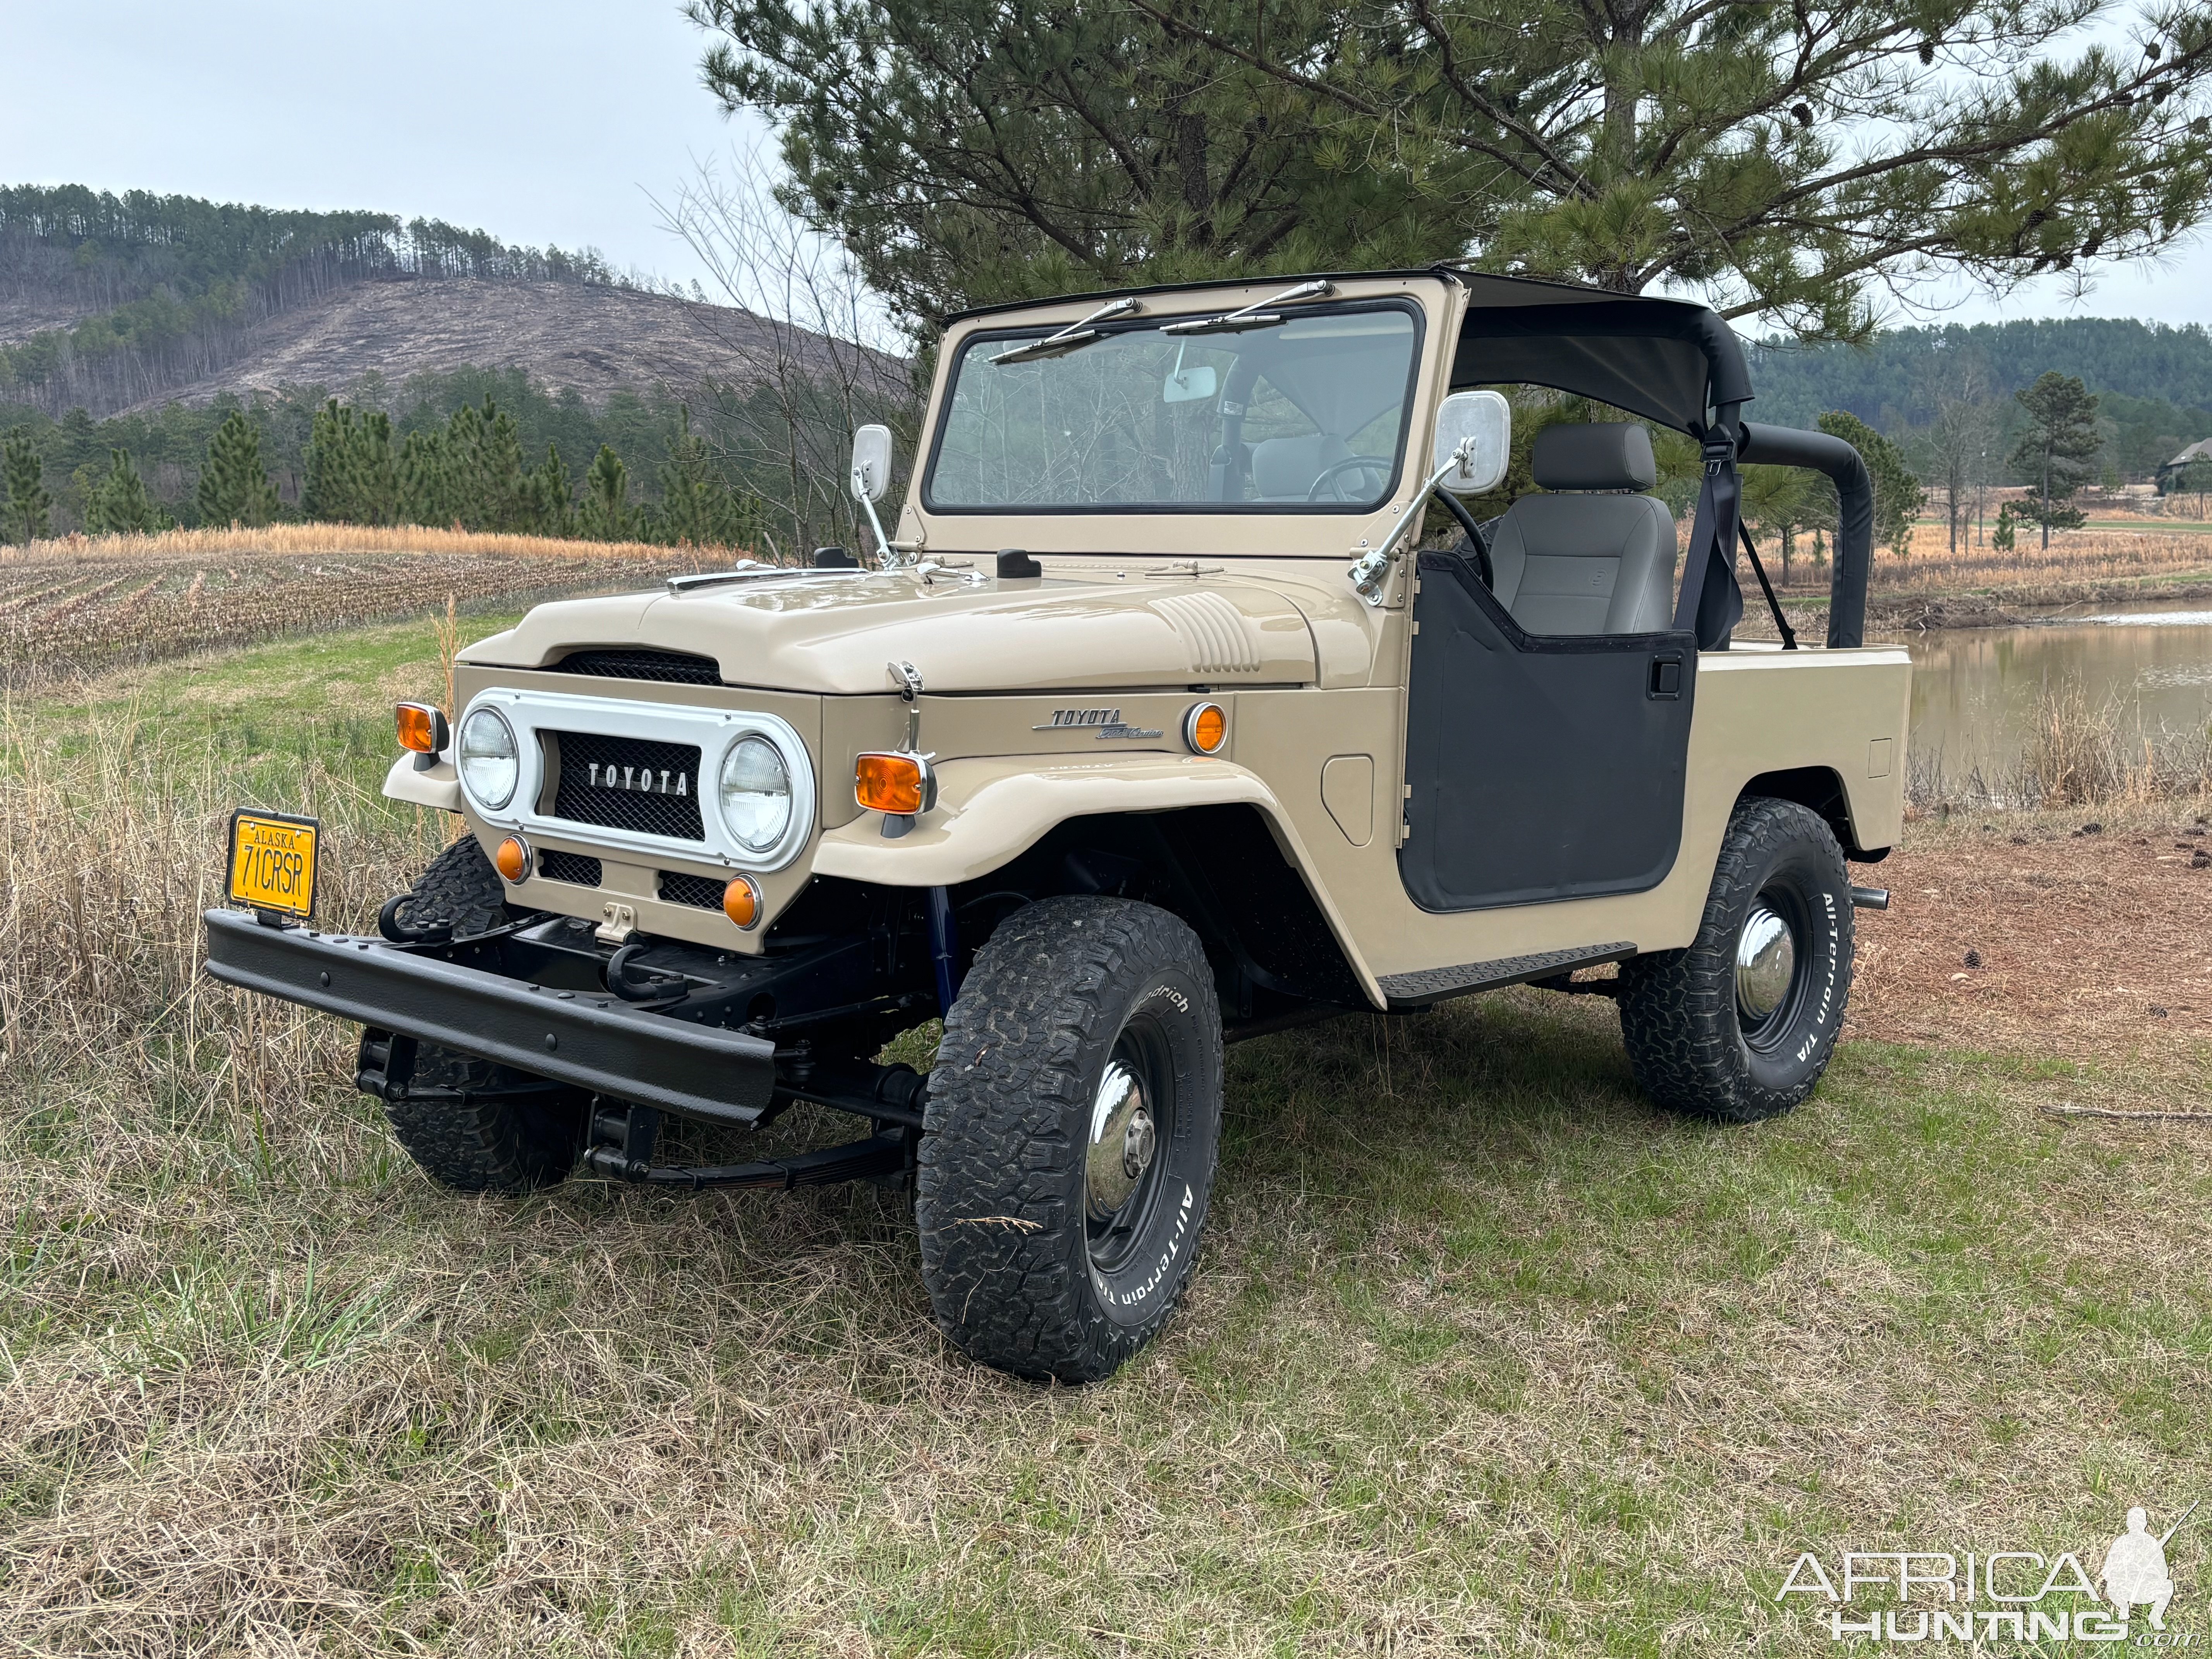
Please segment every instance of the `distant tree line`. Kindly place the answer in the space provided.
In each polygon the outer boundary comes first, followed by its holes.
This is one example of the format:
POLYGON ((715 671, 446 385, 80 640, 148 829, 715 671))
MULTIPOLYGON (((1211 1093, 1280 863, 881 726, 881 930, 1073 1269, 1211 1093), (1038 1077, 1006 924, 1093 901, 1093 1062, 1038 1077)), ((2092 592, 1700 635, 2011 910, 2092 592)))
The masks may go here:
POLYGON ((1784 424, 1806 425, 1822 410, 1842 410, 1908 441, 1927 466, 1942 467, 1929 447, 1957 446, 1962 404, 1982 405, 1982 415, 1969 422, 1978 450, 1989 457, 1983 484, 2031 480, 2011 477, 2004 463, 2026 430, 2027 416, 2014 398, 2048 371, 2076 379, 2098 395, 2101 441, 2093 471, 2117 482, 2148 482, 2185 447, 2212 434, 2212 332, 2199 325, 2172 327, 2114 319, 2071 319, 1899 329, 1884 332, 1863 347, 1796 345, 1772 339, 1751 349, 1759 417, 1784 424))
POLYGON ((532 389, 522 374, 463 373, 412 383, 398 417, 371 398, 264 400, 95 422, 81 409, 56 422, 22 410, 5 436, 5 512, 0 540, 19 541, 78 529, 90 534, 156 531, 179 525, 258 526, 278 520, 382 525, 413 524, 568 538, 751 546, 764 538, 766 507, 759 492, 733 474, 723 447, 696 428, 684 405, 618 397, 606 411, 592 411, 571 392, 555 398, 532 389), (488 383, 520 393, 520 413, 486 389, 477 401, 449 401, 456 391, 488 383), (188 465, 179 454, 186 443, 198 446, 188 465), (627 434, 632 462, 614 446, 627 434), (149 487, 149 471, 167 489, 149 487))
POLYGON ((615 283, 616 275, 596 253, 511 246, 484 233, 433 220, 362 211, 295 212, 133 191, 118 196, 77 186, 0 186, 0 297, 90 314, 0 349, 0 403, 27 403, 56 414, 74 404, 112 409, 219 367, 240 334, 250 325, 356 281, 402 277, 615 283))

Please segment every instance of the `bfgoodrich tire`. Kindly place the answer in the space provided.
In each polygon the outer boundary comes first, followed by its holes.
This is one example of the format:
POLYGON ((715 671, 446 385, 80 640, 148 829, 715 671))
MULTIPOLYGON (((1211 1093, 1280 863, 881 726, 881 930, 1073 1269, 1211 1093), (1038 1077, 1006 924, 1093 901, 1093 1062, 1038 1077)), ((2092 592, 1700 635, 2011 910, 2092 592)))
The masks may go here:
POLYGON ((950 1015, 931 1080, 915 1198, 924 1274, 939 1328, 971 1358, 1024 1376, 1083 1383, 1105 1377, 1135 1354, 1167 1321, 1191 1273, 1216 1167, 1221 1092, 1221 1032, 1212 975, 1198 938, 1176 917, 1149 905, 1109 897, 1059 897, 1025 907, 1000 925, 981 951, 950 1015))
MULTIPOLYGON (((512 1069, 424 1042, 416 1048, 411 1078, 383 1096, 384 1109, 396 1135, 419 1167, 438 1183, 465 1193, 520 1194, 558 1182, 572 1170, 582 1146, 588 1102, 584 1091, 553 1085, 512 1069)), ((456 937, 486 932, 510 920, 504 884, 473 836, 463 836, 432 861, 398 911, 401 925, 418 931, 445 922, 456 937)), ((390 1039, 373 1029, 364 1034, 364 1058, 390 1039)))
POLYGON ((1624 965, 1620 1006, 1626 1046, 1638 1081, 1656 1103, 1675 1110, 1729 1121, 1750 1122, 1788 1111, 1812 1093, 1829 1062, 1845 1010, 1852 979, 1854 932, 1847 866, 1833 833, 1823 819, 1801 804, 1752 797, 1738 803, 1725 833, 1698 933, 1688 948, 1636 957, 1624 965))

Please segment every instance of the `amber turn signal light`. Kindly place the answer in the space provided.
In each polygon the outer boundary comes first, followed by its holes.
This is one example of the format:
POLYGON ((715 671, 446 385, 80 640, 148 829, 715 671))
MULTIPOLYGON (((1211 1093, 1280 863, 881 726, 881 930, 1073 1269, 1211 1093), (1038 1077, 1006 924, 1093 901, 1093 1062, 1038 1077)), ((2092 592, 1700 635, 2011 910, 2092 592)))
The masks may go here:
POLYGON ((416 753, 434 756, 448 747, 450 738, 448 724, 442 711, 430 705, 411 702, 398 703, 396 712, 398 741, 403 748, 416 753))
POLYGON ((933 810, 935 804, 936 781, 933 771, 926 757, 910 753, 862 753, 856 759, 855 798, 861 809, 909 817, 933 810))
POLYGON ((759 889, 750 878, 739 874, 727 884, 723 898, 723 908, 728 919, 740 929, 750 929, 761 920, 762 902, 759 889))
POLYGON ((1195 753, 1210 755, 1218 752, 1226 741, 1226 714, 1218 703, 1204 702, 1193 707, 1186 715, 1183 733, 1187 745, 1195 753))
POLYGON ((532 861, 529 845, 519 836, 509 836, 502 841, 495 850, 493 861, 500 875, 509 884, 520 884, 530 873, 532 861))

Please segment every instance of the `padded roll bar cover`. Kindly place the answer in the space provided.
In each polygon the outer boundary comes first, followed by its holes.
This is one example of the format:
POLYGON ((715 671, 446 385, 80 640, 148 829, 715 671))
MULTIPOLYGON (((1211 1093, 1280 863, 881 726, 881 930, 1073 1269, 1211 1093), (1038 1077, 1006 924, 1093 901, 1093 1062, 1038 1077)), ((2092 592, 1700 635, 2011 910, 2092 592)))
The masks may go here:
POLYGON ((1738 458, 1745 464, 1795 465, 1821 471, 1834 482, 1838 493, 1839 515, 1835 544, 1827 646, 1831 648, 1855 648, 1864 644, 1864 623, 1873 547, 1874 494, 1870 477, 1862 457, 1853 446, 1828 434, 1744 422, 1738 458))
POLYGON ((1658 476, 1649 431, 1639 422, 1560 423, 1546 427, 1536 434, 1531 451, 1531 469, 1535 483, 1547 490, 1644 491, 1654 488, 1658 476))

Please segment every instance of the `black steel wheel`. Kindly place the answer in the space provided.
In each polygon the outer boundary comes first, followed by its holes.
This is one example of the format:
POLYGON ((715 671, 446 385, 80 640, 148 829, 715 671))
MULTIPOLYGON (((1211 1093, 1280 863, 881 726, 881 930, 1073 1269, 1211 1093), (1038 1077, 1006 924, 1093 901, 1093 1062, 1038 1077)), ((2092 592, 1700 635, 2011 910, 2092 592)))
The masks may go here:
POLYGON ((1217 1158, 1221 1085, 1221 1028, 1211 972, 1197 936, 1173 915, 1130 900, 1082 896, 1050 899, 1025 908, 1001 924, 981 951, 951 1013, 931 1081, 915 1195, 925 1278, 939 1327, 970 1357, 1022 1376, 1084 1383, 1109 1376, 1164 1326, 1189 1277, 1217 1158))
MULTIPOLYGON (((438 1183, 462 1192, 519 1194, 556 1183, 569 1175, 580 1154, 586 1128, 588 1095, 482 1060, 425 1042, 416 1046, 411 1075, 384 1092, 381 1102, 395 1134, 420 1168, 438 1183)), ((444 926, 457 936, 486 932, 511 919, 503 882, 473 836, 465 835, 434 859, 396 912, 403 926, 420 931, 444 926)), ((363 1034, 364 1074, 369 1074, 368 1056, 390 1042, 387 1034, 371 1030, 363 1034)))
POLYGON ((1698 936, 1687 948, 1635 957, 1624 965, 1620 1006, 1624 1037, 1638 1081, 1656 1102, 1674 1109, 1730 1121, 1753 1121, 1790 1109, 1814 1091, 1828 1063, 1842 1023, 1852 977, 1854 934, 1849 875, 1841 848, 1826 822, 1802 805, 1764 797, 1740 801, 1725 831, 1698 936))

